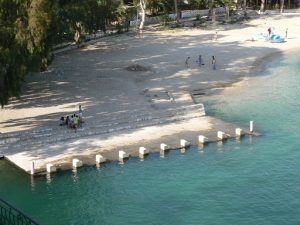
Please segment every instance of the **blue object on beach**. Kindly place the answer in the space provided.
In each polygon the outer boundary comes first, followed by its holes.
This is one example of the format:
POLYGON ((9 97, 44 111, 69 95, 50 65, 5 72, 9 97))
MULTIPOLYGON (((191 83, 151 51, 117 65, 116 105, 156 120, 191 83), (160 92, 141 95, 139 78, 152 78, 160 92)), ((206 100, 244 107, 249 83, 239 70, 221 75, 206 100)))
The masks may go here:
POLYGON ((276 34, 272 34, 269 39, 270 42, 275 43, 281 43, 285 41, 285 38, 282 36, 276 34))

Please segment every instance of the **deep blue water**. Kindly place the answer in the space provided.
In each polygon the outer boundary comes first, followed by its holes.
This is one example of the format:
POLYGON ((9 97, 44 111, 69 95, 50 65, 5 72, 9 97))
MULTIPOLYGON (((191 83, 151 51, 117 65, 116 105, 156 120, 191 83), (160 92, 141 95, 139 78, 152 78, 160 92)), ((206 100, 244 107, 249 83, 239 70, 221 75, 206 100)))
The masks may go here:
POLYGON ((234 139, 221 144, 210 144, 202 150, 197 146, 193 146, 183 153, 178 150, 172 151, 163 158, 156 154, 152 154, 143 161, 134 158, 121 165, 116 162, 109 163, 100 168, 92 167, 85 167, 75 172, 70 171, 60 172, 49 177, 40 177, 33 179, 4 161, 0 161, 0 196, 4 198, 44 225, 92 224, 125 225, 139 224, 150 225, 190 225, 197 224, 210 225, 240 224, 247 225, 260 224, 267 225, 300 224, 300 135, 299 131, 300 119, 300 76, 296 73, 300 71, 300 55, 292 55, 276 59, 269 63, 261 76, 249 81, 248 85, 219 96, 203 98, 208 113, 222 119, 242 125, 248 124, 249 120, 254 120, 256 130, 264 135, 260 137, 246 137, 240 141, 234 139))

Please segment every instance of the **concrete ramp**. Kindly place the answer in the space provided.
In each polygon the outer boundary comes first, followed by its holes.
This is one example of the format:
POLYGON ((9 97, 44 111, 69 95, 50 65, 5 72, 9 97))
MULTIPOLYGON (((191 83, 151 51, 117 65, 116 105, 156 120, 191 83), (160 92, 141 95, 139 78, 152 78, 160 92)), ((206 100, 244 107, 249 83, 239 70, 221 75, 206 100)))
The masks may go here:
MULTIPOLYGON (((115 143, 119 143, 116 139, 123 135, 133 134, 136 132, 144 129, 148 127, 157 128, 179 123, 183 123, 192 119, 205 116, 205 110, 203 104, 188 105, 161 110, 154 112, 141 112, 140 114, 124 115, 114 118, 99 120, 93 124, 87 123, 76 131, 63 127, 47 127, 26 131, 7 133, 0 135, 0 146, 1 150, 0 154, 19 167, 27 172, 31 170, 31 162, 35 162, 35 169, 43 171, 46 163, 54 160, 58 160, 70 157, 73 155, 88 155, 90 150, 103 148, 98 140, 108 139, 115 140, 106 145, 105 149, 110 149, 115 147, 115 143)), ((148 138, 147 132, 141 136, 134 137, 136 143, 148 138)), ((123 145, 127 145, 126 140, 123 145)), ((170 129, 169 133, 172 133, 170 129)))

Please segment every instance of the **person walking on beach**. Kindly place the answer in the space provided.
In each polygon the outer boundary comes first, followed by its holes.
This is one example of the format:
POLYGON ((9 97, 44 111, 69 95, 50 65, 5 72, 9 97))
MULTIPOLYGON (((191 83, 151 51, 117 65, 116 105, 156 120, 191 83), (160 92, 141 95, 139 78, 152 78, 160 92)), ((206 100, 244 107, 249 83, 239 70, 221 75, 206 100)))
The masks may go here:
POLYGON ((270 26, 268 29, 268 36, 270 37, 272 30, 270 26))
POLYGON ((212 41, 217 41, 218 37, 218 30, 217 32, 216 30, 214 35, 212 35, 212 41))
POLYGON ((189 63, 190 57, 188 56, 185 61, 186 68, 189 68, 189 63))
POLYGON ((79 113, 83 113, 83 109, 81 105, 79 105, 79 113))
POLYGON ((216 60, 214 56, 212 56, 212 60, 211 67, 212 70, 216 70, 216 60))
POLYGON ((82 126, 83 121, 84 123, 83 118, 83 112, 84 110, 81 104, 79 105, 78 120, 78 124, 81 128, 82 126))
POLYGON ((287 40, 288 29, 287 27, 285 33, 285 37, 287 40))
POLYGON ((202 62, 202 56, 200 54, 198 58, 198 63, 201 68, 202 62))

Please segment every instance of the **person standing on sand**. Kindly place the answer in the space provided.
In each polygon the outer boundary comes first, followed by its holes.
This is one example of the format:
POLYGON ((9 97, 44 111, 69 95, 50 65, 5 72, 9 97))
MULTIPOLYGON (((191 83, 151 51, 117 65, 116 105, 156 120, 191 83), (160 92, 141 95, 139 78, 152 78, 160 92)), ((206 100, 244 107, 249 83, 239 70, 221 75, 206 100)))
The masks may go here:
POLYGON ((212 56, 212 60, 211 67, 212 70, 216 70, 216 60, 214 56, 212 56))
POLYGON ((285 33, 285 37, 287 40, 288 29, 287 27, 285 33))
POLYGON ((212 37, 212 41, 217 41, 218 37, 218 31, 216 31, 214 35, 212 37))
POLYGON ((214 38, 216 42, 218 38, 218 31, 215 32, 215 37, 214 38))
POLYGON ((189 68, 189 63, 190 57, 187 57, 187 59, 185 61, 186 68, 189 68))
POLYGON ((268 36, 270 37, 272 30, 270 26, 268 29, 268 36))
POLYGON ((203 65, 202 64, 202 56, 200 55, 199 54, 198 61, 199 66, 203 65))
POLYGON ((82 106, 81 105, 80 103, 79 108, 79 113, 78 111, 79 115, 79 122, 80 124, 83 123, 83 112, 84 110, 82 106))

